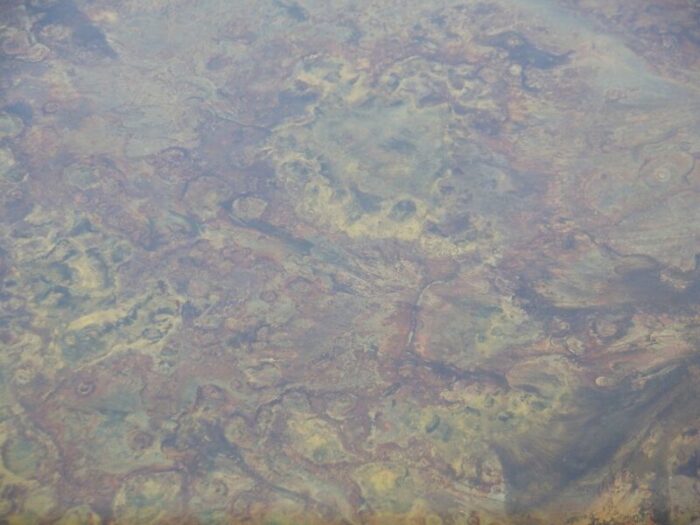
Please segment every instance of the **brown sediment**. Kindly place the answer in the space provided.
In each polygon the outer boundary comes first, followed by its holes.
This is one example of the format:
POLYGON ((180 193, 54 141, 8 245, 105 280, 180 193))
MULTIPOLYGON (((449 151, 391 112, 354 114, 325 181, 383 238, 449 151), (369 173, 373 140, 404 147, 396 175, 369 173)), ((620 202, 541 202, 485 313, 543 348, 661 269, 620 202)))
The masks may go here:
POLYGON ((277 1, 235 9, 221 1, 94 2, 17 0, 2 7, 0 137, 0 521, 69 523, 414 523, 495 524, 691 523, 698 506, 697 346, 700 341, 698 242, 698 12, 689 2, 448 1, 350 4, 277 1))

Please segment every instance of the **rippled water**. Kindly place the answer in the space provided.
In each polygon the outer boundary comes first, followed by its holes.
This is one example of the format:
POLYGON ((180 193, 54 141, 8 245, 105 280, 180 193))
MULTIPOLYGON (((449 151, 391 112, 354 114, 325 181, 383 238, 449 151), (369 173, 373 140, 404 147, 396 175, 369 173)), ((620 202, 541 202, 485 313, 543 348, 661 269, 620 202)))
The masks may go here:
POLYGON ((3 0, 0 7, 0 515, 1 523, 116 524, 167 523, 568 525, 700 524, 700 73, 700 4, 692 0, 321 1, 317 0, 3 0))

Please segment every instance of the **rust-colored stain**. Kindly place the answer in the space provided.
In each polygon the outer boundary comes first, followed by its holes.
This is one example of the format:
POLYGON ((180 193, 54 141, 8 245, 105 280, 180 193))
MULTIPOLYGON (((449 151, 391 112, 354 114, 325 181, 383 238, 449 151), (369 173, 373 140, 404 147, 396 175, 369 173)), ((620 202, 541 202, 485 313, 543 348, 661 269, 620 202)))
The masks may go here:
POLYGON ((700 519, 700 4, 695 0, 320 1, 316 0, 3 0, 0 17, 0 522, 11 524, 363 524, 568 525, 694 524, 700 519))

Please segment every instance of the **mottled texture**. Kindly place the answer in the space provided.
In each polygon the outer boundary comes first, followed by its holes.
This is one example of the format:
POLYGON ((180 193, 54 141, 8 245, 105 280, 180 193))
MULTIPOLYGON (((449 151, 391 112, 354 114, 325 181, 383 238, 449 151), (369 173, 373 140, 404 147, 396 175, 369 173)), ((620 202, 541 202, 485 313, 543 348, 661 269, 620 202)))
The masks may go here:
POLYGON ((692 0, 293 1, 157 0, 5 0, 0 9, 0 521, 12 524, 161 523, 568 525, 692 524, 700 521, 700 7, 692 0))

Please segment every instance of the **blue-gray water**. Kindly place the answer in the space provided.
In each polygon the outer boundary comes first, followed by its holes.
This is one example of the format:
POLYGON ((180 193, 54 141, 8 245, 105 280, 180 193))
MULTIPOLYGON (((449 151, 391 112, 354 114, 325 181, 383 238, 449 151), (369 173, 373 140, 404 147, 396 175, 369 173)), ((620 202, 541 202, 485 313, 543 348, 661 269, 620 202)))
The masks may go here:
POLYGON ((288 0, 3 0, 0 14, 0 522, 11 524, 327 524, 604 525, 700 524, 700 136, 700 5, 692 0, 350 1, 288 0))

